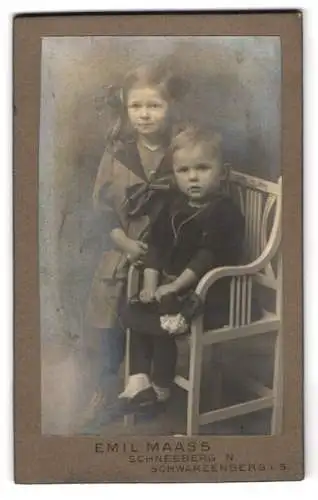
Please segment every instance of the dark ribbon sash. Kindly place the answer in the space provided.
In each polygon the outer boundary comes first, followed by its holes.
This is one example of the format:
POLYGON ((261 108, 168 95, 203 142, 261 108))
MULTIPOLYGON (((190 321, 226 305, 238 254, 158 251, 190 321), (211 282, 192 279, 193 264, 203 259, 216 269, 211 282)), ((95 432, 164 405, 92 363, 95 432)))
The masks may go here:
POLYGON ((128 187, 126 190, 126 198, 125 203, 127 212, 130 217, 136 217, 144 215, 149 215, 151 210, 153 207, 155 200, 158 200, 158 194, 168 192, 171 186, 170 177, 167 176, 159 178, 152 182, 144 183, 138 183, 128 187))

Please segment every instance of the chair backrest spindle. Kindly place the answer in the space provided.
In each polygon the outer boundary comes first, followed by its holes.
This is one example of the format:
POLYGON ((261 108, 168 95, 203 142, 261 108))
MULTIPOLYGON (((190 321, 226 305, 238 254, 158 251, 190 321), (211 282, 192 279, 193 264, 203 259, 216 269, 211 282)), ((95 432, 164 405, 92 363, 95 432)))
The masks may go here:
MULTIPOLYGON (((236 171, 231 171, 229 179, 229 190, 233 197, 239 205, 244 216, 245 220, 244 263, 250 263, 257 260, 267 250, 269 245, 279 248, 280 230, 280 225, 275 224, 275 219, 281 208, 281 179, 276 183, 259 179, 236 171)), ((255 282, 272 289, 277 290, 281 283, 273 268, 272 261, 266 263, 262 269, 254 275, 231 278, 229 324, 237 327, 251 323, 252 286, 255 282)), ((278 256, 276 250, 273 258, 278 256)))
POLYGON ((266 246, 269 239, 270 232, 269 228, 270 224, 270 218, 274 209, 278 204, 280 196, 280 184, 262 180, 248 175, 232 171, 229 178, 230 184, 230 191, 234 198, 238 203, 245 217, 245 261, 250 262, 259 257, 266 246))

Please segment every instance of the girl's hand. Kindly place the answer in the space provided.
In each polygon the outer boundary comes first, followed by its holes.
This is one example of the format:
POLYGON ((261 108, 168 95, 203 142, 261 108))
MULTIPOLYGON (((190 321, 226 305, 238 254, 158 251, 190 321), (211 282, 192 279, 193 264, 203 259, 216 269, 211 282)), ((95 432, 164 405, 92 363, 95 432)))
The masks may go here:
POLYGON ((175 286, 174 283, 168 283, 170 284, 163 285, 159 287, 158 288, 155 293, 155 297, 158 302, 160 302, 161 298, 165 296, 176 292, 177 291, 175 286))
POLYGON ((127 256, 130 262, 135 262, 139 261, 142 256, 147 252, 148 246, 144 243, 140 241, 136 240, 129 239, 126 246, 127 256))
POLYGON ((141 302, 146 304, 154 301, 155 299, 155 290, 149 288, 145 288, 141 290, 139 297, 141 302))

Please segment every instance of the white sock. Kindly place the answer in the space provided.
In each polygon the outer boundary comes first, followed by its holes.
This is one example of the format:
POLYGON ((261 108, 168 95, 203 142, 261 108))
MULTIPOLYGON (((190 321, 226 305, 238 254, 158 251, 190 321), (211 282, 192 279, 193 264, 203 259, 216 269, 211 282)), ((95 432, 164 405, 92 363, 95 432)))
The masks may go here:
POLYGON ((151 387, 150 381, 148 375, 141 373, 140 374, 136 374, 129 376, 128 382, 123 392, 119 394, 119 398, 125 397, 130 398, 134 397, 137 393, 150 387, 151 387))
POLYGON ((164 402, 168 400, 170 396, 170 388, 166 387, 162 387, 155 385, 157 384, 152 383, 153 388, 155 391, 159 402, 164 402))

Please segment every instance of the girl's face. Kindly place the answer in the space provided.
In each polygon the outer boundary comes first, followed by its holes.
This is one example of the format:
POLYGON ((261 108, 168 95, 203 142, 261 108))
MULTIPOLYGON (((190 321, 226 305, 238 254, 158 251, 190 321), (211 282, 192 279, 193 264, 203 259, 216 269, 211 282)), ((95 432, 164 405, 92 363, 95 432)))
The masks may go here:
POLYGON ((198 144, 193 147, 186 147, 175 152, 173 156, 173 168, 176 182, 179 189, 182 192, 193 202, 202 202, 206 200, 210 193, 218 189, 222 176, 222 169, 218 161, 211 156, 211 152, 201 144, 198 144))
POLYGON ((134 88, 129 91, 127 97, 127 105, 128 117, 133 128, 139 135, 152 137, 161 135, 166 130, 168 123, 169 106, 167 101, 162 96, 159 90, 155 87, 146 87, 144 88, 134 88))

